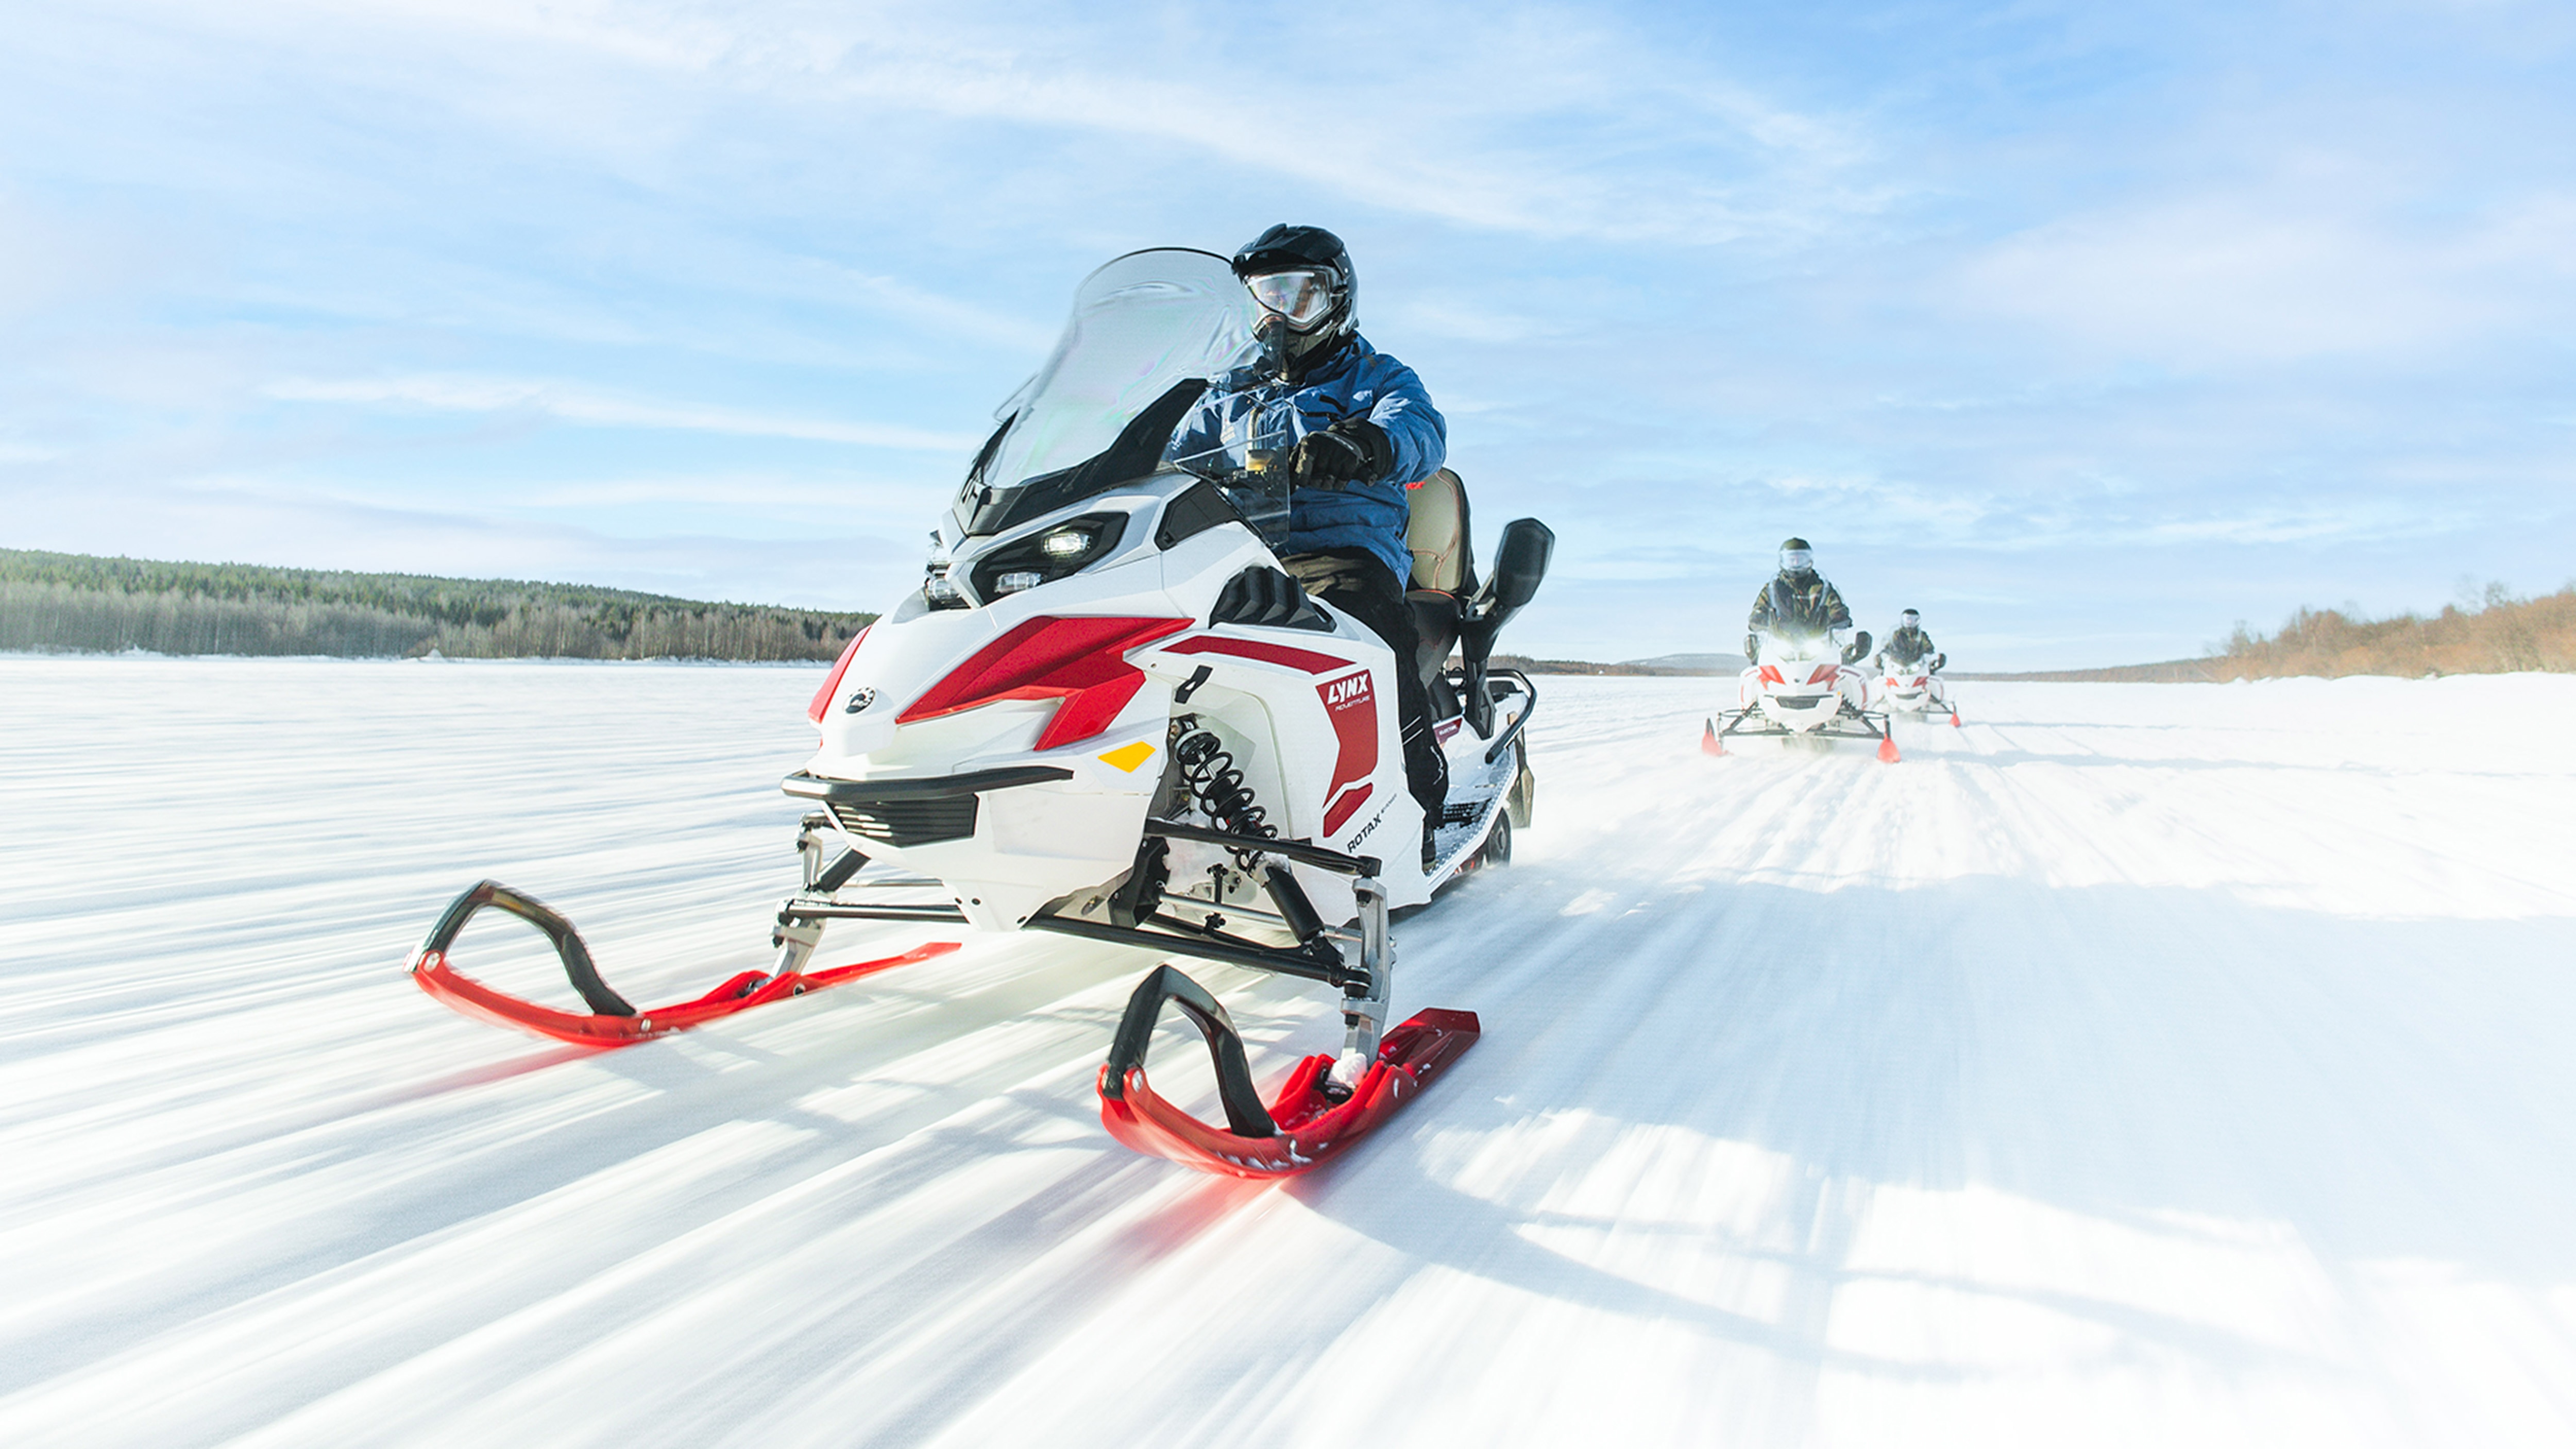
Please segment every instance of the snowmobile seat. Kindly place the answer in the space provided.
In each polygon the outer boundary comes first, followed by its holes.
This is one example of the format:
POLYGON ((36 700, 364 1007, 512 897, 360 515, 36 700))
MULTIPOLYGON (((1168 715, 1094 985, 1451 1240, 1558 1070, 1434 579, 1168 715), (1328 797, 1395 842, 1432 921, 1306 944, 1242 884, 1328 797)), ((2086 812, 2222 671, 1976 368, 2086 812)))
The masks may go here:
POLYGON ((1420 639, 1416 665, 1426 684, 1438 677, 1457 642, 1463 603, 1475 586, 1469 511, 1462 480, 1455 472, 1444 467, 1429 478, 1408 485, 1408 549, 1414 562, 1407 595, 1420 639))
POLYGON ((1462 481, 1455 472, 1444 467, 1427 479, 1408 485, 1408 548, 1413 560, 1411 588, 1463 596, 1473 591, 1475 583, 1468 505, 1462 481))

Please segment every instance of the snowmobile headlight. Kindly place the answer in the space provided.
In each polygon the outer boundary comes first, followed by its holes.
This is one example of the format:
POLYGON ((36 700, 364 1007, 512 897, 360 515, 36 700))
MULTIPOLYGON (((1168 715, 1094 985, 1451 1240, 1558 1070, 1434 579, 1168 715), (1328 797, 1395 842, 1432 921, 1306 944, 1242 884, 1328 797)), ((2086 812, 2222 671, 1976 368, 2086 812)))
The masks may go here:
POLYGON ((957 585, 948 575, 953 561, 950 548, 938 534, 933 533, 930 553, 926 556, 923 595, 926 603, 933 609, 950 609, 968 607, 968 602, 957 585))
POLYGON ((975 597, 986 602, 1068 577, 1107 555, 1119 544, 1129 516, 1123 513, 1102 513, 1083 516, 1000 546, 971 564, 970 577, 975 597))

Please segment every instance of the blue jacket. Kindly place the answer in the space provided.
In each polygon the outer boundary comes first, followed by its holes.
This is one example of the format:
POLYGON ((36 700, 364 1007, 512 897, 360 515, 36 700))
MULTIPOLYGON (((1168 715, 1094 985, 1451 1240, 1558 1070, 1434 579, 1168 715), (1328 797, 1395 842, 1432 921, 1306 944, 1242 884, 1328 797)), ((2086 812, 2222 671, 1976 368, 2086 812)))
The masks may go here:
POLYGON ((1340 354, 1293 388, 1252 367, 1222 375, 1177 428, 1167 456, 1207 452, 1244 433, 1241 421, 1258 409, 1264 424, 1283 422, 1296 439, 1349 418, 1366 418, 1383 430, 1393 447, 1395 461, 1390 477, 1337 490, 1299 489, 1290 496, 1290 532, 1278 551, 1284 555, 1330 548, 1364 547, 1388 564, 1400 587, 1409 585, 1412 564, 1406 541, 1409 512, 1405 484, 1428 478, 1445 463, 1445 423, 1413 370, 1356 336, 1340 354))

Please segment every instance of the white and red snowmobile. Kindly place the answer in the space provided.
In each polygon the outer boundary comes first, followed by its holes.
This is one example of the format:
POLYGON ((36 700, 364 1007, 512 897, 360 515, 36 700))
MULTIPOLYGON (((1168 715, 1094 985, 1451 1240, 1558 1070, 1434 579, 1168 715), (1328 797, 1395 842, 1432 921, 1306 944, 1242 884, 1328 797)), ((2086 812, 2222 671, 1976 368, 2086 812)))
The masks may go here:
POLYGON ((1891 764, 1901 760, 1884 711, 1871 709, 1870 675, 1852 664, 1868 651, 1869 637, 1865 631, 1847 648, 1828 630, 1804 630, 1784 624, 1755 634, 1759 655, 1739 676, 1738 708, 1720 711, 1704 725, 1703 752, 1723 756, 1728 738, 1761 737, 1804 739, 1862 738, 1876 740, 1878 758, 1891 764))
POLYGON ((1945 683, 1932 668, 1932 659, 1928 657, 1905 662, 1886 661, 1882 656, 1878 693, 1888 714, 1903 713, 1919 718, 1934 714, 1947 714, 1953 727, 1959 726, 1960 720, 1945 683))
POLYGON ((1041 372, 1008 403, 935 540, 923 583, 851 643, 811 702, 820 749, 783 787, 816 805, 798 837, 805 884, 777 913, 775 967, 663 1012, 638 1012, 604 986, 570 923, 525 895, 486 881, 456 900, 413 958, 415 979, 451 1005, 563 1039, 622 1041, 924 958, 922 952, 808 974, 805 969, 829 920, 949 921, 986 931, 1043 931, 1298 976, 1336 991, 1346 1027, 1341 1053, 1307 1057, 1266 1103, 1253 1087, 1240 1037, 1215 997, 1167 960, 1136 987, 1096 1083, 1104 1124, 1124 1144, 1209 1171, 1261 1179, 1301 1171, 1338 1152, 1418 1091, 1479 1036, 1474 1013, 1427 1009, 1389 1028, 1394 953, 1388 918, 1483 865, 1507 861, 1535 791, 1522 738, 1536 699, 1526 675, 1488 666, 1496 633, 1539 587, 1554 536, 1532 518, 1507 525, 1491 579, 1475 578, 1463 487, 1447 469, 1413 487, 1410 537, 1420 656, 1398 660, 1375 632, 1298 589, 1272 550, 1288 519, 1285 434, 1235 437, 1210 454, 1167 461, 1166 442, 1212 378, 1251 356, 1253 304, 1222 256, 1156 249, 1115 259, 1080 286, 1069 328, 1041 372), (487 905, 527 920, 547 935, 593 1014, 552 1013, 468 981, 447 958, 464 923, 487 905), (1145 1050, 1167 1001, 1194 1022, 1212 1054, 1225 1126, 1200 1121, 1153 1091, 1145 1050), (1431 831, 1406 781, 1396 707, 1395 670, 1418 669, 1428 682, 1451 784, 1431 831))

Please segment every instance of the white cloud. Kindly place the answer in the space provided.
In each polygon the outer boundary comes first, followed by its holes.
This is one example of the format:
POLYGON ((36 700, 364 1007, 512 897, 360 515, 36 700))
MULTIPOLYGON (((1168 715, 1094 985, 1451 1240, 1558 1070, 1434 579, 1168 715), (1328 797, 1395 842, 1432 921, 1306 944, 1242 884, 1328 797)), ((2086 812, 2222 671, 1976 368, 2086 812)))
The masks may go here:
POLYGON ((463 375, 417 375, 386 379, 287 379, 262 388, 264 395, 288 401, 391 405, 462 412, 532 412, 592 426, 650 429, 675 429, 803 440, 912 451, 970 452, 982 439, 966 434, 943 433, 891 424, 805 418, 614 395, 564 382, 463 375))
POLYGON ((2530 332, 2538 311, 2557 311, 2576 248, 2576 205, 2557 197, 2528 198, 2508 210, 2440 228, 2355 206, 2349 200, 2225 194, 2159 202, 2070 217, 2006 239, 1969 261, 1958 279, 1957 299, 1986 314, 2010 317, 2082 343, 2186 366, 2278 362, 2444 348, 2502 331, 2530 332))
POLYGON ((1330 84, 1315 86, 1302 58, 1276 58, 1272 19, 1209 5, 1108 24, 1094 7, 1028 5, 970 13, 934 4, 700 6, 582 0, 539 6, 472 0, 248 0, 219 13, 163 10, 164 22, 219 29, 310 52, 310 65, 347 51, 370 80, 653 170, 715 112, 746 99, 801 112, 858 147, 880 130, 867 117, 914 116, 1147 140, 1227 168, 1402 213, 1537 237, 1710 242, 1806 238, 1884 209, 1899 188, 1863 173, 1877 147, 1851 119, 1793 109, 1610 15, 1582 7, 1317 5, 1302 24, 1335 40, 1330 84), (1295 109, 1294 128, 1248 122, 1273 98, 1295 109))

